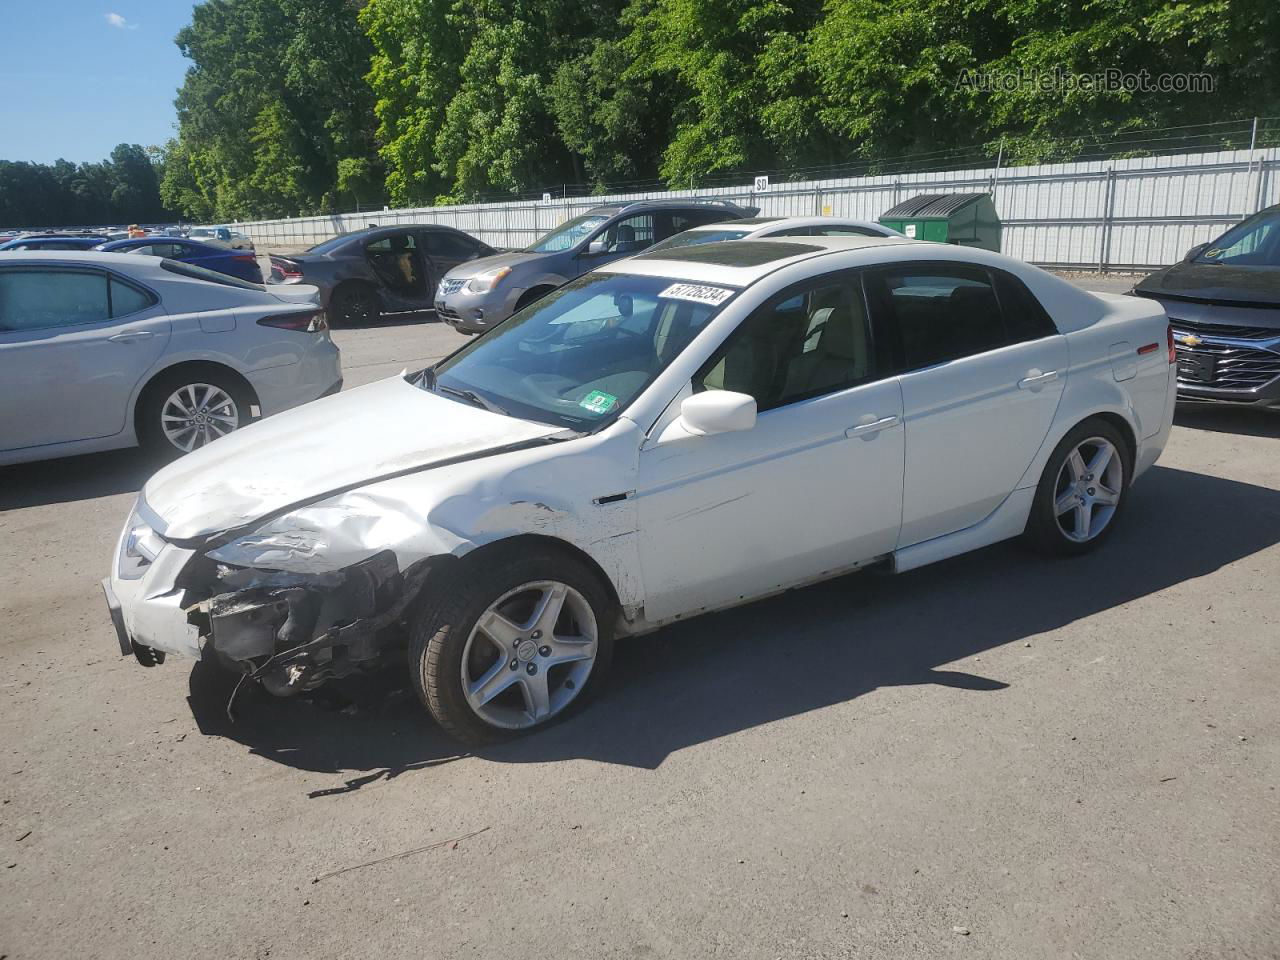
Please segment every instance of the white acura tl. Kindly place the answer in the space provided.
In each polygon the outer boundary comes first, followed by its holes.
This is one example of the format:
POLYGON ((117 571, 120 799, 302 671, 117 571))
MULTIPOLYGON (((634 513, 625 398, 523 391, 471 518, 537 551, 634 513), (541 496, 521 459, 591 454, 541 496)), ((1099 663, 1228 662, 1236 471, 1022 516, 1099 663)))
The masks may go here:
POLYGON ((1176 387, 1166 315, 1150 300, 1095 296, 1014 259, 971 249, 878 238, 806 238, 802 241, 741 241, 664 251, 614 263, 570 283, 428 368, 317 402, 228 436, 162 470, 146 486, 120 538, 105 589, 123 652, 150 666, 169 653, 215 661, 280 695, 303 691, 406 649, 414 685, 427 709, 453 735, 472 743, 540 727, 582 702, 603 681, 615 639, 874 564, 903 571, 1021 534, 1042 551, 1082 554, 1112 533, 1135 478, 1155 462, 1170 433, 1176 387))

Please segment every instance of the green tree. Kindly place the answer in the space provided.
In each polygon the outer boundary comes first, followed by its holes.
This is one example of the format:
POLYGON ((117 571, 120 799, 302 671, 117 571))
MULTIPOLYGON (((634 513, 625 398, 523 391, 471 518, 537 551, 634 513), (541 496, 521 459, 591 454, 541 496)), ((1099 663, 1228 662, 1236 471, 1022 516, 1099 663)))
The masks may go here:
POLYGON ((179 123, 178 149, 169 151, 189 166, 185 173, 172 172, 169 196, 194 204, 182 209, 190 215, 211 209, 214 219, 238 219, 325 211, 363 201, 381 175, 376 166, 372 92, 364 80, 373 48, 357 23, 358 4, 352 0, 209 0, 194 9, 192 22, 175 38, 180 49, 192 62, 176 101, 179 123))

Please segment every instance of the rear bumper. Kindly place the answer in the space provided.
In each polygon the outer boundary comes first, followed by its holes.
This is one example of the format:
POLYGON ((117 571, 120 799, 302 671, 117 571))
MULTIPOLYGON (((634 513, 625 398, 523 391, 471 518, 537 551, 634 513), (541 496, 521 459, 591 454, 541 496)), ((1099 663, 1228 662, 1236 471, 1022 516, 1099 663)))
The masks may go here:
POLYGON ((336 345, 326 339, 307 349, 299 362, 245 373, 258 398, 262 416, 268 416, 338 392, 343 382, 340 353, 336 345))

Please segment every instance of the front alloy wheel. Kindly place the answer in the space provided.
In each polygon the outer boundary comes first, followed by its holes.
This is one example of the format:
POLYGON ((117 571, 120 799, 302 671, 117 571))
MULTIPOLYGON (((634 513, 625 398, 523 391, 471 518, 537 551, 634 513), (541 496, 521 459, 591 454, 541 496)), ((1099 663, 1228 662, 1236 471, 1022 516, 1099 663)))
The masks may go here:
POLYGON ((427 578, 422 606, 411 622, 410 666, 415 688, 425 707, 447 732, 465 743, 479 745, 536 729, 557 721, 585 702, 603 681, 611 660, 616 600, 597 572, 568 549, 538 546, 519 541, 483 548, 427 578))
POLYGON ((467 641, 461 664, 461 679, 468 704, 480 719, 497 728, 516 730, 538 725, 564 710, 585 686, 595 660, 597 637, 596 618, 582 593, 558 581, 538 581, 520 585, 499 598, 480 616, 467 641))

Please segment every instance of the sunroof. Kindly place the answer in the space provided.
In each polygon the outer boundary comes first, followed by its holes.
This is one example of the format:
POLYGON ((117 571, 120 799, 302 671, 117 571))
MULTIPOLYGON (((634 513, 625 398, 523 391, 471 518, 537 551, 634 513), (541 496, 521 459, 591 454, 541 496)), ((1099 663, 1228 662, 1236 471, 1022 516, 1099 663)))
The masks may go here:
POLYGON ((743 240, 679 247, 641 255, 636 258, 669 261, 700 263, 730 267, 753 267, 810 253, 822 252, 824 248, 808 244, 759 240, 743 240))

